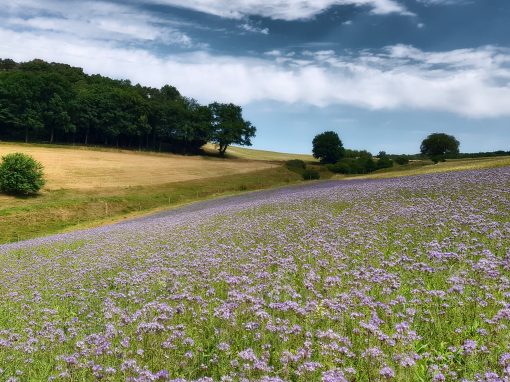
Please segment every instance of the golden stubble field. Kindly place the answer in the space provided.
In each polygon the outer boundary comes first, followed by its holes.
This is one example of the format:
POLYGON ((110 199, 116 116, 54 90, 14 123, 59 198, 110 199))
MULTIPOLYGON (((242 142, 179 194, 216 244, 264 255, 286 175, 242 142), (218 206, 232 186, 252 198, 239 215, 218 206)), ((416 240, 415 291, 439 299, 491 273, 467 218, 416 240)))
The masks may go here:
POLYGON ((45 190, 67 189, 88 190, 103 188, 117 188, 154 185, 189 181, 228 175, 241 174, 278 166, 269 162, 241 159, 223 159, 211 157, 190 156, 110 150, 100 150, 71 147, 55 147, 2 143, 0 147, 0 156, 16 152, 22 152, 30 155, 43 164, 47 182, 45 190))

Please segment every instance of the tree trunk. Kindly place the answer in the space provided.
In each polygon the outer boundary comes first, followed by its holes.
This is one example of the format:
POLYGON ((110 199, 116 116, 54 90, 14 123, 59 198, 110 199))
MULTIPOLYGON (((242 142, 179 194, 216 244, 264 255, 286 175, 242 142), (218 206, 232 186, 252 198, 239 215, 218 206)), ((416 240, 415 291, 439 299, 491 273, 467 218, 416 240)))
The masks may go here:
POLYGON ((50 132, 50 144, 52 144, 54 139, 54 128, 52 125, 50 132))
POLYGON ((28 143, 28 132, 29 130, 27 126, 25 129, 25 143, 28 143))
POLYGON ((89 127, 87 127, 85 136, 85 140, 84 144, 87 145, 88 145, 89 131, 89 127))
POLYGON ((224 157, 225 156, 226 148, 227 150, 227 145, 223 146, 221 144, 219 150, 220 156, 224 157))

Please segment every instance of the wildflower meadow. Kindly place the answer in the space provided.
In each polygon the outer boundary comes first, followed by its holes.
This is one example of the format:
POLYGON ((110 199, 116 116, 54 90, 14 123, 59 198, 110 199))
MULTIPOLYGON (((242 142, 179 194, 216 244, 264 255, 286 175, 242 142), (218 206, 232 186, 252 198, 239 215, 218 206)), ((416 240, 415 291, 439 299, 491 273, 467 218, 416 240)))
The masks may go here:
POLYGON ((381 180, 358 180, 321 183, 224 199, 124 224, 0 246, 0 380, 13 381, 328 381, 487 381, 510 381, 510 167, 496 169, 456 172, 381 180))

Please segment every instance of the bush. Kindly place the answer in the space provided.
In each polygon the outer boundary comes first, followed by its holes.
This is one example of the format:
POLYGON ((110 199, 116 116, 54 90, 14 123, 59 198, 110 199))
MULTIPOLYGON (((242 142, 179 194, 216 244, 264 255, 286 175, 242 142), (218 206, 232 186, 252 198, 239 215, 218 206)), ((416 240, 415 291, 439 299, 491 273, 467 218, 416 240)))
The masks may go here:
POLYGON ((377 169, 382 169, 389 168, 393 167, 393 160, 392 160, 388 157, 383 157, 378 160, 376 165, 377 167, 377 169))
POLYGON ((389 168, 393 167, 393 160, 388 156, 386 152, 382 151, 378 153, 378 160, 376 166, 377 169, 382 169, 389 168))
POLYGON ((405 156, 399 156, 395 158, 395 162, 400 165, 405 165, 409 164, 409 159, 405 156))
POLYGON ((45 183, 43 176, 43 168, 41 164, 28 155, 21 153, 14 153, 3 156, 0 166, 0 191, 12 195, 28 195, 37 193, 42 188, 45 183))
POLYGON ((357 158, 345 158, 332 165, 328 165, 327 167, 331 172, 345 174, 365 174, 370 173, 376 170, 376 165, 372 157, 368 156, 364 156, 357 158))
POLYGON ((313 169, 305 169, 302 174, 303 179, 306 180, 315 180, 320 179, 320 174, 317 170, 313 169))
POLYGON ((289 160, 285 162, 286 167, 291 171, 300 172, 306 169, 306 165, 304 161, 297 159, 292 159, 294 160, 289 160))

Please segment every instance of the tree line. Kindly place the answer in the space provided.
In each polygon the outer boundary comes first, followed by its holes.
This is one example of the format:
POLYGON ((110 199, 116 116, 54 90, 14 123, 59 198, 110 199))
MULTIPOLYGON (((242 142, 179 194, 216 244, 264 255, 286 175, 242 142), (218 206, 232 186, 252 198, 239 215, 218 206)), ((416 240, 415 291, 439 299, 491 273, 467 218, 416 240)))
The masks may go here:
POLYGON ((329 170, 336 173, 349 174, 366 174, 380 169, 391 168, 395 162, 401 165, 408 164, 411 159, 422 159, 426 157, 436 163, 451 159, 487 157, 503 156, 510 155, 509 151, 498 151, 481 153, 459 153, 460 142, 454 136, 443 133, 433 133, 429 135, 421 142, 420 149, 420 154, 410 155, 390 155, 382 151, 374 158, 371 153, 365 150, 355 150, 345 149, 341 140, 336 132, 332 131, 326 131, 315 136, 312 142, 313 147, 312 151, 315 158, 320 160, 321 163, 326 165, 329 170))
POLYGON ((218 146, 222 156, 230 144, 251 145, 251 139, 255 136, 256 128, 242 117, 242 107, 231 103, 213 103, 209 105, 202 105, 195 100, 184 96, 173 86, 166 85, 159 89, 132 84, 129 80, 117 80, 98 75, 87 75, 82 69, 59 63, 49 63, 38 59, 22 63, 18 63, 10 59, 2 59, 0 63, 0 140, 98 145, 186 153, 197 153, 205 143, 212 142, 218 146))

